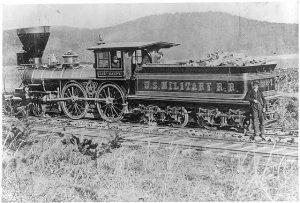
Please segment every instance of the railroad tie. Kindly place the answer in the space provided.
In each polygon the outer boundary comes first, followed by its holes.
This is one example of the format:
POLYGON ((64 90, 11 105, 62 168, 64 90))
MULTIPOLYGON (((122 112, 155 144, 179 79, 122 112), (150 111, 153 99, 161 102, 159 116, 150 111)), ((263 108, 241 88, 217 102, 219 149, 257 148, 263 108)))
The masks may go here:
POLYGON ((108 137, 106 136, 110 134, 106 132, 96 131, 87 131, 89 132, 84 132, 83 134, 84 136, 95 137, 99 138, 104 137, 108 137))
POLYGON ((277 148, 279 149, 274 149, 269 153, 272 154, 278 154, 278 152, 285 150, 287 149, 283 148, 277 148))
POLYGON ((170 141, 171 139, 173 143, 176 144, 182 144, 189 145, 194 144, 192 145, 197 145, 201 144, 201 148, 202 146, 202 145, 206 143, 204 140, 203 142, 199 141, 195 142, 193 139, 189 139, 184 137, 175 137, 167 139, 170 141))
POLYGON ((269 146, 265 146, 263 147, 259 147, 253 150, 253 152, 258 153, 271 153, 270 150, 271 149, 273 149, 269 146))
POLYGON ((286 156, 297 156, 298 158, 298 151, 299 150, 290 152, 283 154, 286 156))
POLYGON ((84 131, 86 129, 80 128, 78 129, 72 129, 64 131, 61 132, 64 134, 72 134, 84 131))
POLYGON ((135 139, 140 139, 145 137, 146 136, 142 134, 130 133, 125 133, 120 135, 126 139, 132 140, 135 139))
POLYGON ((230 149, 235 149, 236 148, 237 149, 244 146, 246 144, 242 143, 238 143, 234 144, 231 144, 223 148, 227 149, 232 148, 230 149))
MULTIPOLYGON (((226 143, 213 143, 215 144, 210 144, 202 147, 209 148, 215 148, 215 147, 219 148, 221 146, 225 144, 226 143), (218 146, 219 147, 217 147, 217 146, 218 146)), ((227 146, 227 145, 226 144, 226 146, 227 146)))
POLYGON ((152 137, 148 136, 150 137, 144 137, 138 140, 139 141, 143 141, 158 142, 169 142, 170 140, 170 138, 162 138, 158 136, 150 136, 152 137))
POLYGON ((253 145, 249 145, 251 146, 244 146, 240 148, 238 148, 235 150, 242 151, 251 151, 257 147, 253 145))

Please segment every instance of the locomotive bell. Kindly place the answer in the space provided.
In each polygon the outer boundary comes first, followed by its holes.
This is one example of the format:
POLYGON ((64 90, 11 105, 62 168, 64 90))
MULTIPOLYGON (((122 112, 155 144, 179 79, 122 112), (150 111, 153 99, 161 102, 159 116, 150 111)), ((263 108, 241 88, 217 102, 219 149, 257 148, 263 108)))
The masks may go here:
POLYGON ((37 27, 25 28, 17 29, 17 35, 19 38, 23 46, 24 51, 17 53, 18 65, 23 64, 40 64, 42 63, 42 59, 43 53, 50 35, 50 26, 41 26, 37 27))

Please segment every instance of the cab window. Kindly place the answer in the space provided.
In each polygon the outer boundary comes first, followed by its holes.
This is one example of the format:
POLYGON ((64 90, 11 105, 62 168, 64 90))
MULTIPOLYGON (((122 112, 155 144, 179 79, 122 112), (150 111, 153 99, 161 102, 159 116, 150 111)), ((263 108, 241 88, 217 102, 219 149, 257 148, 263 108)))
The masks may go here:
POLYGON ((141 64, 142 62, 142 51, 141 50, 137 50, 133 52, 133 64, 141 64))
POLYGON ((113 69, 117 69, 121 68, 122 56, 122 55, 121 51, 112 51, 110 52, 111 62, 111 68, 113 69))
POLYGON ((98 53, 97 54, 97 67, 100 68, 109 68, 109 53, 107 52, 100 52, 98 53))

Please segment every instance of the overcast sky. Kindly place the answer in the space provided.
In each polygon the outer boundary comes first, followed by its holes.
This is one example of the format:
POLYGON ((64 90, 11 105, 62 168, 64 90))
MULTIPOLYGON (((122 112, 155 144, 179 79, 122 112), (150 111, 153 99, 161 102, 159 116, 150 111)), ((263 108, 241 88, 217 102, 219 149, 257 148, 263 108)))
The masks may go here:
POLYGON ((49 4, 35 5, 31 4, 21 5, 3 5, 3 29, 11 29, 34 26, 45 25, 55 26, 60 25, 65 25, 74 27, 97 28, 106 27, 119 24, 145 16, 150 15, 166 13, 187 12, 196 12, 217 11, 226 12, 231 14, 253 19, 272 22, 289 23, 298 23, 298 6, 296 0, 280 0, 273 2, 255 2, 245 3, 239 2, 231 3, 227 2, 211 3, 204 2, 192 3, 151 3, 136 4, 130 3, 122 4, 118 3, 110 4, 49 4))

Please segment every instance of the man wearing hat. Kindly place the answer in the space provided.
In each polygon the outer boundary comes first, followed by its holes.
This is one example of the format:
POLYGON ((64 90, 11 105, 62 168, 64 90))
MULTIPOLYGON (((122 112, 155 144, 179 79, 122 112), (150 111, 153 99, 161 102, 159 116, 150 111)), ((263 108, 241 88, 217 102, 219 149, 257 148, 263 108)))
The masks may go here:
POLYGON ((164 61, 163 52, 158 52, 158 57, 159 55, 158 59, 158 63, 164 63, 164 61))
POLYGON ((244 99, 245 100, 250 102, 251 111, 253 119, 254 134, 255 135, 250 137, 250 139, 254 140, 254 136, 259 136, 263 139, 264 139, 264 114, 266 111, 266 102, 262 92, 259 89, 259 82, 257 81, 253 81, 252 88, 253 89, 248 90, 248 91, 244 99), (260 134, 259 132, 260 130, 260 134))

